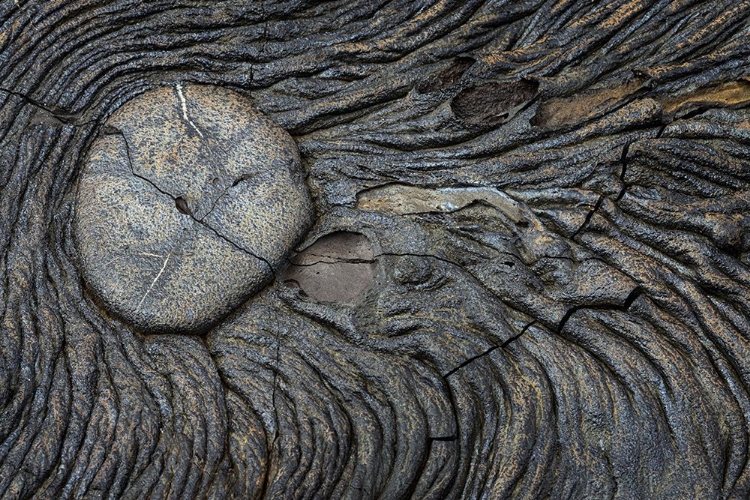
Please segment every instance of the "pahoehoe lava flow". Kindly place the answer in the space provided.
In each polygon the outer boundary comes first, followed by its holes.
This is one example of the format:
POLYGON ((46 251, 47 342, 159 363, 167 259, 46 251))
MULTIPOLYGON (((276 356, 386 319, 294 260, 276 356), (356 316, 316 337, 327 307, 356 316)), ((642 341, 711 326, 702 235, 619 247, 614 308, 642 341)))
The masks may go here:
POLYGON ((73 224, 76 247, 84 280, 97 297, 127 323, 144 333, 203 333, 267 284, 312 223, 312 204, 303 180, 298 152, 292 138, 251 106, 249 100, 222 87, 177 85, 174 89, 162 87, 135 97, 108 119, 103 128, 109 132, 92 143, 78 179, 73 224))
MULTIPOLYGON (((750 1, 405 0, 247 1, 2 0, 0 15, 0 498, 423 499, 654 498, 745 499, 750 493, 750 1), (164 313, 149 285, 163 271, 184 284, 160 291, 199 305, 192 284, 230 283, 236 293, 208 322, 149 325, 111 305, 89 276, 79 239, 97 222, 103 237, 110 212, 86 211, 87 161, 104 151, 120 160, 102 163, 105 172, 124 167, 169 208, 170 217, 205 229, 241 254, 256 252, 234 237, 275 246, 261 281, 232 261, 225 267, 200 249, 180 247, 195 265, 181 266, 163 253, 144 270, 137 306, 164 313), (224 104, 237 101, 282 138, 268 171, 293 172, 292 190, 262 188, 257 212, 242 201, 243 190, 262 181, 248 171, 227 171, 210 204, 203 207, 197 194, 209 180, 192 177, 178 191, 148 173, 169 163, 149 153, 151 135, 139 142, 118 118, 128 105, 163 92, 142 113, 168 113, 195 149, 212 143, 209 163, 223 167, 243 138, 219 131, 197 114, 197 92, 224 104), (229 233, 245 216, 255 226, 299 231, 280 241, 229 233)), ((128 258, 109 263, 113 274, 140 269, 128 258)), ((187 143, 178 144, 173 158, 192 159, 187 143)), ((128 212, 130 200, 111 197, 117 208, 128 212)))

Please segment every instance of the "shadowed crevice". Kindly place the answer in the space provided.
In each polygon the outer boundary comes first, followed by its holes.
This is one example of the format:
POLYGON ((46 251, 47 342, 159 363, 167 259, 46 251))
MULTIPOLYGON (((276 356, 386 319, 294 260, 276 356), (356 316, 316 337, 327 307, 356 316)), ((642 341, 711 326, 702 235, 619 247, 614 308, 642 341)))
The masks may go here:
POLYGON ((565 326, 572 316, 572 315, 581 310, 604 310, 627 311, 635 301, 639 297, 644 294, 644 290, 639 286, 632 290, 632 291, 626 298, 621 306, 610 305, 594 306, 589 305, 573 306, 569 308, 556 329, 556 334, 561 334, 565 326))
POLYGON ((530 327, 537 323, 536 321, 532 321, 523 327, 519 333, 509 338, 499 345, 494 346, 483 352, 466 360, 442 376, 447 379, 447 378, 476 361, 489 355, 496 350, 504 348, 521 337, 530 327))

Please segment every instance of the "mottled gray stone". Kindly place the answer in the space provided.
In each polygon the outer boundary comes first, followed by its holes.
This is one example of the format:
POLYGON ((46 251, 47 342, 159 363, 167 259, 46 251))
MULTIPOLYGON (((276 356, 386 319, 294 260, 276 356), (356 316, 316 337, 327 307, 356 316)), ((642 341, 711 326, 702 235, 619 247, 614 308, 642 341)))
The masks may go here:
POLYGON ((269 282, 290 251, 311 225, 314 211, 301 169, 296 143, 286 132, 254 108, 248 99, 234 92, 218 87, 180 85, 152 90, 128 102, 110 117, 101 136, 93 142, 79 180, 74 231, 83 275, 88 286, 106 307, 137 329, 149 333, 169 332, 198 333, 205 331, 269 282))

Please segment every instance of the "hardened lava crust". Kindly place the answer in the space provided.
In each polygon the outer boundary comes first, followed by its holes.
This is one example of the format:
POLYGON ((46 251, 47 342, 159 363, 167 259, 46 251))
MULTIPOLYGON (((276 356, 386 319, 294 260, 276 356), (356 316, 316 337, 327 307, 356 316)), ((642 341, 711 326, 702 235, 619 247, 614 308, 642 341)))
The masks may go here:
POLYGON ((151 90, 127 102, 106 121, 100 135, 92 144, 79 177, 75 203, 74 236, 85 281, 97 298, 130 325, 144 333, 203 333, 270 282, 313 222, 313 205, 304 180, 296 144, 287 133, 253 107, 249 99, 222 87, 179 85, 151 90))
POLYGON ((524 0, 400 1, 4 0, 0 12, 0 499, 52 498, 253 499, 750 499, 750 3, 746 0, 524 0))

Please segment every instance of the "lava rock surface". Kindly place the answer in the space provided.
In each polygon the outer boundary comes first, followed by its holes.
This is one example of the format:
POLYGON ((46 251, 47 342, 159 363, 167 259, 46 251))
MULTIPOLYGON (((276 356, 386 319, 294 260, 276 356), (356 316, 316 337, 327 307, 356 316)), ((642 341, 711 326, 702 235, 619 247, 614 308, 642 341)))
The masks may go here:
POLYGON ((0 498, 419 499, 743 499, 750 498, 750 14, 748 0, 530 0, 394 1, 4 0, 0 13, 0 498), (261 198, 278 184, 239 158, 256 152, 241 119, 262 120, 246 102, 288 133, 263 143, 264 158, 298 158, 313 210, 273 219, 287 192, 258 203, 247 186, 262 182, 261 198), (129 220, 155 238, 154 254, 174 253, 145 301, 154 317, 115 310, 114 293, 131 309, 141 301, 166 259, 123 255, 94 209, 93 178, 96 167, 119 180, 123 196, 101 206, 125 240, 138 238, 115 222, 129 220), (109 270, 134 286, 97 290, 91 275, 94 240, 123 258, 109 270), (216 310, 196 299, 199 287, 230 285, 235 295, 216 310), (201 322, 166 301, 173 293, 218 319, 201 322), (149 95, 160 95, 128 119, 124 111, 149 95), (184 232, 193 249, 163 236, 184 232), (159 288, 168 274, 181 289, 159 288), (187 252, 211 257, 213 262, 190 261, 187 252), (147 135, 131 124, 140 120, 151 129, 147 135), (168 268, 181 258, 186 272, 168 268))
POLYGON ((224 88, 178 85, 173 88, 161 88, 139 95, 116 111, 104 125, 104 134, 93 142, 78 181, 74 234, 84 277, 95 295, 122 319, 143 333, 202 333, 266 285, 313 222, 314 211, 301 169, 295 141, 241 96, 224 88))

